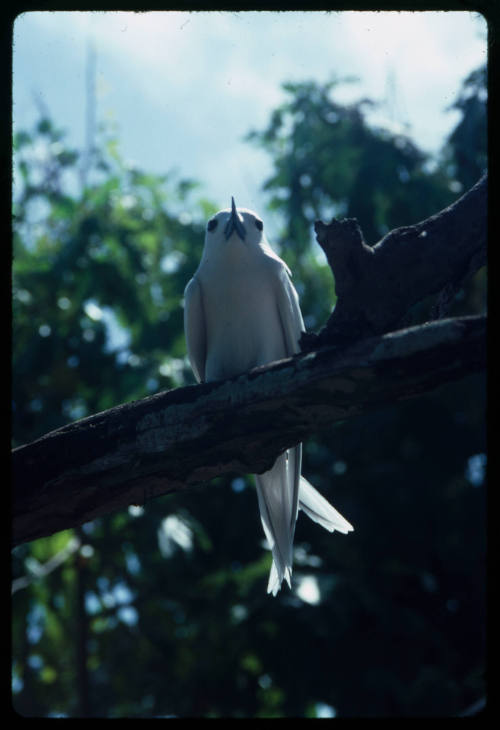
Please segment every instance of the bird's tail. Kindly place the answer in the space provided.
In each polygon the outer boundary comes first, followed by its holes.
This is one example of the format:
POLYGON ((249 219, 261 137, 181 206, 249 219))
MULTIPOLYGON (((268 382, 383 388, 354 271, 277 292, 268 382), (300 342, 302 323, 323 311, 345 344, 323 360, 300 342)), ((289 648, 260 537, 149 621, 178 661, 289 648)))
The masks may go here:
POLYGON ((298 508, 298 497, 301 463, 301 447, 296 447, 279 456, 271 470, 261 475, 256 475, 256 486, 261 519, 265 534, 270 545, 273 558, 267 591, 275 596, 279 589, 284 579, 291 588, 291 580, 293 556, 293 541, 298 508))
POLYGON ((353 530, 352 526, 301 474, 301 444, 279 456, 271 470, 261 475, 256 475, 256 486, 261 519, 266 537, 270 545, 273 558, 267 591, 275 597, 284 579, 291 588, 293 554, 293 542, 298 509, 303 510, 308 517, 331 532, 336 531, 347 533, 353 530))
POLYGON ((309 518, 318 523, 331 532, 336 530, 345 534, 354 530, 353 526, 312 486, 303 476, 300 477, 299 500, 299 508, 307 514, 309 518))

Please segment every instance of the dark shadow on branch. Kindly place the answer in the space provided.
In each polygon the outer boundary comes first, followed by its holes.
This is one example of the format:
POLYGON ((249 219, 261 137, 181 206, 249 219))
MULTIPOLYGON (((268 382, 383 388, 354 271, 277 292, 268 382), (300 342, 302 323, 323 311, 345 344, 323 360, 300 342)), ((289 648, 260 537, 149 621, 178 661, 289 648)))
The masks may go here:
POLYGON ((335 278, 337 303, 325 327, 317 334, 309 333, 302 336, 301 345, 305 352, 330 344, 342 345, 402 327, 411 308, 429 295, 436 295, 438 299, 434 309, 436 318, 441 317, 447 300, 465 279, 486 263, 487 239, 487 174, 478 183, 453 204, 422 222, 393 230, 374 246, 367 245, 356 219, 334 220, 328 225, 318 220, 315 224, 316 238, 324 251, 335 278))

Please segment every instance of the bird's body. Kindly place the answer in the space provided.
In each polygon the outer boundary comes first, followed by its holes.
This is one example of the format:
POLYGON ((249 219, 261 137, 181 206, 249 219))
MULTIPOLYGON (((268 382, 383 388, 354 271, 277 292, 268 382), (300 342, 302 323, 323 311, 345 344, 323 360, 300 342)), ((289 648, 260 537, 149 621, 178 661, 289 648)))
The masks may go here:
MULTIPOLYGON (((222 379, 243 373, 254 367, 291 356, 299 351, 299 339, 304 327, 297 294, 292 284, 288 267, 271 249, 264 235, 262 222, 256 214, 246 209, 236 209, 233 199, 232 208, 218 212, 208 223, 203 254, 198 268, 185 290, 185 330, 188 353, 196 379, 201 382, 222 379)), ((273 553, 273 563, 267 590, 275 596, 284 578, 290 586, 294 530, 299 507, 327 529, 348 532, 353 528, 300 474, 302 449, 300 444, 279 456, 271 470, 255 478, 262 523, 273 553)))

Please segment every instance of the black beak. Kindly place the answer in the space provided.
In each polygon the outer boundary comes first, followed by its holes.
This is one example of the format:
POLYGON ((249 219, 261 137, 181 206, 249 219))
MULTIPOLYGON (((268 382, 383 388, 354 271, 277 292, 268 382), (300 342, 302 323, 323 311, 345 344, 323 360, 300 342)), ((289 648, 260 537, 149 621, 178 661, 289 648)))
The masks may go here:
POLYGON ((234 197, 232 197, 231 214, 229 219, 224 230, 224 234, 227 241, 232 234, 234 230, 243 242, 246 235, 246 231, 242 221, 237 211, 235 204, 234 197))

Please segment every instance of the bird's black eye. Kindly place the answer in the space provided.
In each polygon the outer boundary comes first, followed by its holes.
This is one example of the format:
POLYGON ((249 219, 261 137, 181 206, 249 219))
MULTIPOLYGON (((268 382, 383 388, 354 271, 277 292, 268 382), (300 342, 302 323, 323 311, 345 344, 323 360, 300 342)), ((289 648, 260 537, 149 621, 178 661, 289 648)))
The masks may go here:
POLYGON ((263 229, 263 223, 260 219, 256 219, 255 222, 255 226, 256 226, 258 230, 262 231, 263 229))
POLYGON ((217 227, 218 221, 216 218, 212 218, 214 219, 209 220, 207 226, 207 230, 211 232, 212 231, 217 227))

